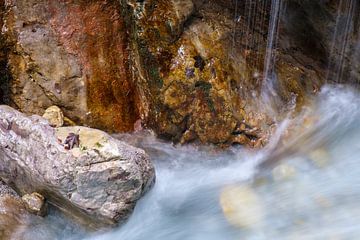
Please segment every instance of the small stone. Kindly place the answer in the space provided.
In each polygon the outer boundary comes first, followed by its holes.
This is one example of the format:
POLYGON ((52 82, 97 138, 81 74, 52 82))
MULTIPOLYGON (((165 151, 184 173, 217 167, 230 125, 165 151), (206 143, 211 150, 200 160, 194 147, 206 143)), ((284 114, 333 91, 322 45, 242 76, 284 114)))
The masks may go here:
POLYGON ((22 199, 26 208, 30 213, 35 214, 39 216, 45 216, 47 213, 47 205, 45 201, 45 198, 40 194, 35 192, 31 194, 27 194, 22 197, 22 199))
POLYGON ((64 117, 63 113, 59 107, 55 106, 51 106, 45 110, 45 112, 42 117, 49 121, 51 127, 59 127, 63 126, 64 122, 64 117))
POLYGON ((281 164, 273 169, 272 173, 274 180, 279 181, 284 180, 288 180, 292 178, 296 175, 296 171, 295 168, 287 164, 281 164))
POLYGON ((322 168, 328 165, 329 164, 330 156, 327 150, 323 148, 319 148, 315 150, 311 152, 310 152, 308 156, 309 158, 317 167, 322 168))
POLYGON ((234 136, 232 140, 232 143, 243 145, 246 145, 250 144, 251 140, 245 135, 244 134, 241 134, 234 136))
POLYGON ((180 143, 183 144, 190 142, 196 139, 196 137, 197 137, 195 132, 193 130, 189 129, 187 130, 186 130, 184 134, 183 134, 181 138, 180 143))
POLYGON ((257 227, 262 221, 264 217, 264 209, 257 194, 250 188, 246 186, 230 186, 223 189, 220 196, 220 204, 223 212, 226 218, 230 224, 236 227, 249 229, 253 229, 257 227))

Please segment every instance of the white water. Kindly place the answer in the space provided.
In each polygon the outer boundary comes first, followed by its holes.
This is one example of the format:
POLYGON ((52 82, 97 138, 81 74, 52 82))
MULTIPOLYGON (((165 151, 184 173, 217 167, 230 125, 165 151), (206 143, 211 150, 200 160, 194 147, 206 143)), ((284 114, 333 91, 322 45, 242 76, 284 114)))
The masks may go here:
MULTIPOLYGON (((241 149, 231 149, 224 153, 217 153, 209 148, 201 149, 192 146, 176 147, 158 140, 151 136, 137 142, 151 154, 157 169, 157 181, 155 187, 138 204, 134 213, 127 223, 115 231, 87 238, 93 240, 113 240, 117 239, 138 240, 184 240, 293 239, 356 239, 360 234, 360 128, 358 124, 360 117, 360 95, 342 87, 334 88, 326 87, 317 98, 313 107, 308 109, 304 115, 318 117, 318 121, 290 141, 297 145, 286 144, 280 149, 276 136, 268 148, 252 152, 241 149), (263 208, 264 218, 249 229, 241 229, 231 226, 224 216, 219 203, 219 196, 222 189, 229 184, 246 185, 257 195, 263 208), (278 180, 278 176, 272 174, 271 168, 257 169, 257 164, 274 154, 279 156, 278 163, 286 164, 295 170, 295 175, 288 179, 278 180), (310 160, 310 153, 317 149, 326 149, 327 154, 320 167, 316 161, 310 160)), ((301 117, 284 122, 284 126, 299 121, 301 117)))
POLYGON ((357 239, 360 234, 360 124, 360 93, 342 86, 328 87, 323 88, 312 104, 294 119, 288 119, 278 124, 278 131, 265 149, 254 151, 237 148, 219 151, 210 147, 190 146, 176 146, 159 140, 150 134, 136 135, 122 135, 118 137, 134 145, 143 147, 151 156, 156 167, 157 179, 155 186, 137 205, 133 214, 126 224, 112 231, 85 237, 84 230, 68 221, 55 212, 28 231, 24 239, 91 240, 236 240, 244 239, 255 240, 277 239, 281 240, 294 239, 357 239), (228 185, 245 186, 257 196, 262 215, 259 221, 252 224, 249 229, 233 227, 226 219, 221 208, 219 199, 221 191, 228 185), (285 174, 273 168, 279 165, 292 169, 289 174, 285 174), (281 135, 286 134, 288 129, 292 129, 293 137, 285 138, 281 135), (265 162, 271 161, 274 165, 258 167, 265 162), (313 123, 301 124, 305 119, 310 119, 313 123), (312 157, 320 149, 320 157, 312 157))
POLYGON ((281 0, 271 0, 271 6, 270 17, 268 31, 267 44, 265 57, 264 62, 263 82, 261 92, 261 97, 263 104, 267 109, 273 116, 275 114, 274 109, 278 108, 279 101, 276 90, 277 78, 275 70, 276 66, 276 55, 279 32, 279 28, 282 12, 283 14, 285 1, 281 0))

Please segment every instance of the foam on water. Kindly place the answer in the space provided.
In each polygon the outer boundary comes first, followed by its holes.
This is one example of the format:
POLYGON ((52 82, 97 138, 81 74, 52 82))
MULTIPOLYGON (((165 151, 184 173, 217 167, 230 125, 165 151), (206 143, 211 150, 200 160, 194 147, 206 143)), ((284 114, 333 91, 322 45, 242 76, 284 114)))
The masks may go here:
MULTIPOLYGON (((315 101, 313 106, 308 108, 301 117, 315 116, 318 120, 305 130, 298 133, 286 144, 279 144, 281 134, 266 148, 257 152, 236 148, 220 153, 210 149, 199 149, 193 146, 176 147, 158 140, 153 137, 145 137, 140 144, 151 154, 156 166, 157 174, 157 182, 153 189, 138 204, 133 215, 126 224, 111 232, 94 236, 88 239, 97 240, 119 239, 142 240, 170 240, 267 239, 328 239, 332 238, 355 239, 360 233, 360 127, 358 123, 360 115, 360 99, 358 93, 341 86, 339 87, 325 87, 315 101), (219 202, 220 191, 227 185, 245 185, 257 195, 263 207, 263 220, 250 229, 242 229, 231 226, 225 218, 219 202), (292 177, 284 178, 275 175, 272 167, 283 163, 295 171, 292 177), (273 156, 279 157, 271 168, 257 169, 258 162, 266 161, 273 156), (325 154, 316 157, 315 152, 319 150, 325 154)), ((284 127, 289 126, 300 119, 288 119, 284 127)))
POLYGON ((278 129, 268 146, 261 150, 253 151, 235 147, 224 151, 204 146, 175 146, 157 139, 152 134, 122 135, 118 137, 134 145, 143 147, 151 156, 156 167, 157 179, 155 186, 137 205, 133 214, 127 222, 117 229, 106 233, 86 234, 84 230, 70 222, 57 212, 52 212, 49 217, 37 223, 26 233, 24 239, 60 239, 113 240, 119 239, 138 240, 229 240, 248 239, 252 240, 281 239, 357 239, 360 233, 360 128, 358 124, 360 117, 360 97, 359 93, 343 86, 326 86, 314 100, 312 105, 307 107, 295 118, 289 118, 278 124, 278 129), (247 211, 247 214, 261 214, 261 221, 255 223, 249 228, 233 227, 224 214, 219 200, 223 189, 229 186, 245 186, 257 199, 254 213, 247 211), (304 124, 306 119, 312 119, 311 124, 304 124), (290 128, 290 137, 284 137, 290 128))

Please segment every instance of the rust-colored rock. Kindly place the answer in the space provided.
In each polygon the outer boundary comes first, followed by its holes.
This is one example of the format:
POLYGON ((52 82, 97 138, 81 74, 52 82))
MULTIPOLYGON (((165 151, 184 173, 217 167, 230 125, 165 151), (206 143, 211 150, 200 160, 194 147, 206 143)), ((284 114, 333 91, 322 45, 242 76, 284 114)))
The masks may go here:
POLYGON ((13 80, 11 86, 11 99, 16 107, 22 111, 28 113, 42 114, 46 108, 52 105, 60 106, 64 112, 66 116, 78 123, 112 131, 133 131, 133 124, 139 117, 134 103, 135 99, 134 87, 131 81, 131 76, 128 61, 128 45, 127 32, 118 1, 68 1, 20 0, 18 1, 7 1, 6 6, 8 11, 5 17, 5 33, 14 50, 9 55, 10 68, 13 80))
POLYGON ((53 29, 60 37, 60 43, 64 45, 65 49, 70 53, 78 56, 78 60, 82 67, 87 93, 87 104, 89 120, 88 124, 103 129, 119 131, 124 131, 133 130, 133 125, 137 119, 137 110, 134 103, 135 99, 135 93, 128 62, 128 41, 127 30, 121 12, 121 7, 118 1, 68 1, 57 6, 50 6, 53 16, 50 22, 53 29))
MULTIPOLYGON (((6 1, 5 26, 3 30, 11 50, 9 56, 9 68, 12 78, 10 86, 10 100, 13 105, 24 112, 42 114, 47 107, 54 105, 61 107, 68 122, 87 125, 109 131, 121 132, 134 130, 134 125, 153 129, 160 136, 182 143, 199 140, 204 143, 226 144, 239 143, 255 147, 264 145, 273 127, 274 118, 279 119, 290 110, 300 110, 312 94, 316 93, 331 73, 327 71, 333 57, 337 58, 339 50, 336 46, 335 55, 330 57, 332 36, 337 12, 335 1, 324 2, 291 0, 283 1, 287 6, 281 15, 279 32, 275 51, 276 59, 274 69, 277 74, 274 103, 264 103, 260 101, 264 78, 263 74, 269 22, 270 0, 267 6, 263 0, 248 1, 216 0, 148 0, 144 1, 130 0, 113 1, 107 0, 70 0, 64 1, 28 0, 6 1), (274 105, 277 116, 270 115, 265 105, 274 105), (246 124, 246 131, 240 130, 242 124, 246 124)), ((360 78, 358 71, 360 64, 355 55, 350 58, 349 52, 345 50, 343 76, 349 76, 350 83, 360 78), (350 72, 349 59, 353 62, 350 72)), ((354 21, 349 44, 350 48, 356 48, 353 39, 360 35, 356 28, 360 21, 357 16, 354 21)), ((360 9, 358 3, 355 12, 360 9)))
POLYGON ((137 65, 142 70, 139 75, 140 81, 144 75, 148 85, 141 85, 142 88, 146 87, 141 101, 149 104, 142 108, 149 112, 144 116, 148 126, 155 129, 159 134, 177 141, 186 142, 198 138, 201 142, 222 143, 229 142, 238 123, 244 119, 244 113, 242 97, 236 89, 240 76, 234 78, 238 71, 234 71, 234 64, 239 64, 244 59, 240 56, 237 60, 228 57, 232 49, 224 46, 231 44, 231 22, 229 18, 219 14, 209 5, 201 13, 201 19, 193 16, 194 9, 191 1, 185 1, 183 8, 167 1, 167 5, 160 5, 153 11, 154 1, 150 1, 143 4, 136 4, 136 11, 143 11, 136 22, 141 30, 138 36, 138 51, 139 55, 137 65), (183 25, 185 20, 190 23, 183 32, 183 25), (159 14, 170 8, 174 10, 164 14, 159 14), (172 28, 164 30, 170 21, 172 28), (178 16, 186 16, 179 20, 178 16), (161 49, 157 46, 161 42, 161 49), (183 14, 174 14, 180 12, 183 14))

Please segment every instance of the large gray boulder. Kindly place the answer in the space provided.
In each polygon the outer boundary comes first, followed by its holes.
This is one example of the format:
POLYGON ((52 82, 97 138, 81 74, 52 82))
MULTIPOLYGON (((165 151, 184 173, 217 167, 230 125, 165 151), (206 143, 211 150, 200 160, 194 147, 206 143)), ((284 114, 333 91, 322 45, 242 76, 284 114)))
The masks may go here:
POLYGON ((137 201, 150 187, 154 181, 155 175, 154 168, 148 156, 143 150, 133 147, 113 138, 107 134, 101 131, 84 127, 68 127, 55 129, 49 126, 49 122, 38 116, 29 117, 7 106, 0 106, 0 177, 8 184, 15 187, 21 195, 34 192, 42 194, 49 202, 92 228, 96 228, 114 225, 126 219, 132 211, 137 201), (80 145, 69 150, 62 144, 70 132, 79 135, 80 145))

